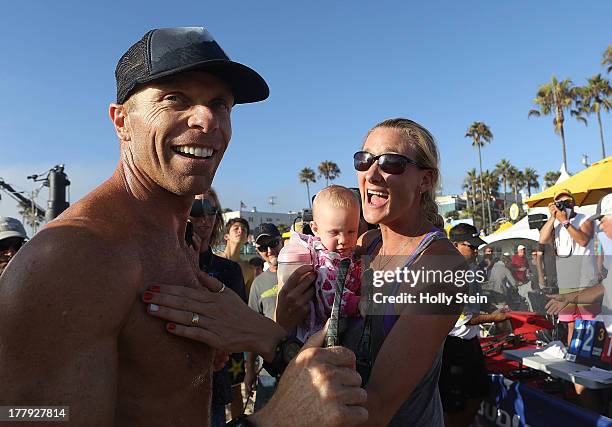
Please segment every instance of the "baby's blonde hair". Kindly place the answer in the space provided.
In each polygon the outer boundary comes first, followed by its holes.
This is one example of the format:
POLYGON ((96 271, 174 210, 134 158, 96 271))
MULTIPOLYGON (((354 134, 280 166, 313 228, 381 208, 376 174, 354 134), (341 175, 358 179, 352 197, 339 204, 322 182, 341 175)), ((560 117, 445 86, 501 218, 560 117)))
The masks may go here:
POLYGON ((329 204, 332 208, 353 208, 359 211, 360 202, 355 193, 351 190, 343 186, 337 185, 331 185, 318 192, 314 199, 312 206, 313 214, 313 218, 316 222, 316 217, 319 206, 323 203, 329 204))

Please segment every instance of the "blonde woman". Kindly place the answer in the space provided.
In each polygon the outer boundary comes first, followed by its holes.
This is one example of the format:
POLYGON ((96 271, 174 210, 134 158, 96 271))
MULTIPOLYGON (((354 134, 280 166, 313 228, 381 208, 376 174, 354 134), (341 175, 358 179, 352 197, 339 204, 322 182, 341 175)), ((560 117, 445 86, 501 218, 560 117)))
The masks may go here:
MULTIPOLYGON (((394 271, 398 268, 456 270, 463 264, 463 259, 442 232, 443 220, 438 214, 434 198, 439 179, 439 160, 437 147, 432 136, 425 128, 410 120, 401 118, 383 121, 369 131, 361 149, 354 156, 365 221, 381 227, 363 235, 360 242, 364 255, 369 255, 372 260, 369 264, 370 273, 394 271)), ((438 383, 444 339, 457 320, 458 307, 454 305, 450 311, 434 308, 424 315, 422 308, 411 304, 380 308, 382 315, 369 315, 363 320, 349 325, 341 344, 354 350, 367 393, 368 425, 427 426, 444 426, 442 407, 438 389, 438 383)), ((434 283, 411 290, 432 293, 443 292, 452 297, 457 291, 457 286, 434 283)), ((385 283, 393 294, 410 290, 400 283, 385 283)), ((366 293, 373 290, 369 277, 364 277, 363 285, 366 293)))

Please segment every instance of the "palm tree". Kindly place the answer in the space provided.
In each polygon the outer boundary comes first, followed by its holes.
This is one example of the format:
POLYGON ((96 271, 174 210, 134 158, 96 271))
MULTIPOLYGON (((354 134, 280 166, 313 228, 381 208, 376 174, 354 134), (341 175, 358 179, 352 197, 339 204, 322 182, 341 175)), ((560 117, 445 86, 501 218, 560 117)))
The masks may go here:
POLYGON ((561 174, 560 172, 554 171, 548 171, 544 176, 544 182, 547 188, 552 186, 555 185, 561 174))
POLYGON ((612 107, 612 101, 610 97, 612 96, 612 88, 609 81, 601 77, 601 73, 587 79, 588 84, 580 89, 580 99, 578 103, 580 111, 588 115, 595 113, 598 121, 600 134, 602 158, 606 158, 602 123, 601 118, 601 109, 608 113, 612 107))
MULTIPOLYGON (((472 145, 478 148, 479 165, 480 175, 480 186, 483 190, 482 173, 482 164, 481 147, 493 139, 493 135, 488 126, 482 122, 473 122, 466 132, 465 137, 472 138, 473 142, 472 145)), ((484 224, 485 222, 484 199, 483 193, 481 190, 481 205, 483 224, 483 228, 485 228, 484 224)))
POLYGON ((299 179, 300 183, 302 183, 306 185, 307 189, 308 201, 310 209, 311 207, 311 198, 309 188, 309 184, 311 183, 315 183, 316 181, 316 176, 315 171, 308 167, 304 167, 300 172, 299 175, 299 179))
POLYGON ((501 159, 499 163, 496 166, 495 172, 501 177, 503 185, 503 198, 504 196, 503 204, 504 214, 507 210, 506 201, 506 195, 508 176, 508 172, 512 165, 507 159, 501 159))
POLYGON ((474 168, 467 172, 467 176, 464 180, 464 187, 468 187, 468 200, 471 195, 472 204, 472 213, 475 214, 476 208, 476 189, 477 173, 474 168))
POLYGON ((24 202, 20 202, 18 206, 18 213, 21 215, 23 224, 29 226, 32 230, 35 234, 37 230, 42 223, 42 217, 37 214, 33 207, 24 202))
POLYGON ((482 181, 484 186, 482 191, 483 195, 487 202, 487 209, 488 213, 489 227, 491 226, 492 222, 491 204, 490 203, 493 196, 493 192, 497 193, 499 186, 499 177, 495 173, 491 173, 489 170, 485 170, 482 175, 482 181))
POLYGON ((555 132, 560 135, 562 148, 563 162, 563 167, 567 172, 567 165, 566 146, 564 132, 564 110, 569 110, 571 115, 576 117, 576 119, 585 122, 587 121, 581 115, 579 111, 572 108, 575 104, 579 96, 579 91, 573 85, 569 78, 559 82, 553 75, 551 82, 541 85, 538 90, 536 97, 532 102, 540 108, 530 110, 528 116, 554 115, 553 121, 555 132))
POLYGON ((538 183, 539 176, 534 168, 527 167, 523 173, 525 181, 525 185, 527 189, 528 195, 528 197, 531 197, 531 188, 539 189, 539 181, 538 183))
POLYGON ((324 161, 318 166, 319 176, 324 177, 326 181, 326 186, 329 186, 329 181, 333 181, 335 179, 339 176, 341 172, 337 164, 331 161, 324 161))
POLYGON ((513 165, 509 170, 508 175, 509 173, 509 182, 513 191, 514 197, 514 202, 518 204, 518 192, 523 188, 524 184, 524 176, 522 172, 515 167, 513 165))
POLYGON ((607 67, 607 73, 610 73, 612 70, 612 44, 608 46, 604 52, 601 63, 605 66, 607 67))

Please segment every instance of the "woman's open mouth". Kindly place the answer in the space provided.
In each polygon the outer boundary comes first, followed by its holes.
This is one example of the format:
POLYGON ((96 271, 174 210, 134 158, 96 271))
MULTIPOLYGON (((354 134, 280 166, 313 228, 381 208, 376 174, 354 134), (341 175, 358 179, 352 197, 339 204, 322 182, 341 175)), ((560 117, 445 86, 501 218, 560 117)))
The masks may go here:
POLYGON ((382 191, 366 190, 367 200, 367 204, 372 207, 376 208, 384 206, 388 202, 389 194, 388 192, 382 191))

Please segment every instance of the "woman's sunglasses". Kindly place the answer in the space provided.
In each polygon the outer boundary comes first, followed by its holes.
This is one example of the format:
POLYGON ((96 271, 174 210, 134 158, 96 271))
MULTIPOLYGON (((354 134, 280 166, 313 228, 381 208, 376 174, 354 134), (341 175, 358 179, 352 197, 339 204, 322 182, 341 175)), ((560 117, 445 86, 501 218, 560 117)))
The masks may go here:
POLYGON ((354 167, 357 171, 364 172, 368 170, 376 160, 380 168, 383 172, 394 175, 398 175, 403 173, 409 165, 413 165, 419 168, 424 169, 418 162, 400 154, 392 153, 384 153, 376 156, 366 151, 359 151, 354 154, 354 167))
POLYGON ((191 210, 190 216, 194 217, 213 216, 217 215, 219 210, 211 204, 209 200, 205 199, 197 199, 193 202, 191 210))

